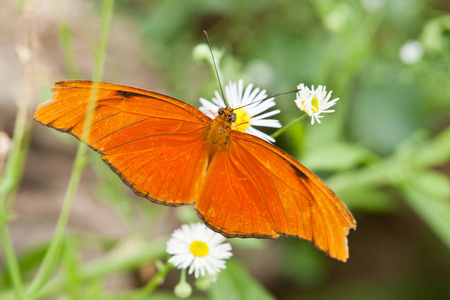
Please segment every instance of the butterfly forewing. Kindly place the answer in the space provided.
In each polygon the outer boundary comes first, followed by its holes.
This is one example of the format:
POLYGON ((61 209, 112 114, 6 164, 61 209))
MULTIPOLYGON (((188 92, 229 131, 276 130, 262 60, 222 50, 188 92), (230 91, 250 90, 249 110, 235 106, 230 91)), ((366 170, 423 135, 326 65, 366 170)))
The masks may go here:
MULTIPOLYGON (((194 202, 200 179, 206 168, 207 154, 203 140, 204 130, 211 120, 194 108, 178 100, 159 94, 124 86, 105 83, 98 83, 98 97, 95 108, 88 143, 92 148, 100 153, 107 164, 137 193, 154 201, 170 205, 188 204, 194 202)), ((88 102, 93 84, 88 81, 70 81, 56 83, 53 93, 53 99, 41 105, 35 115, 35 119, 43 124, 68 133, 80 138, 88 102)))

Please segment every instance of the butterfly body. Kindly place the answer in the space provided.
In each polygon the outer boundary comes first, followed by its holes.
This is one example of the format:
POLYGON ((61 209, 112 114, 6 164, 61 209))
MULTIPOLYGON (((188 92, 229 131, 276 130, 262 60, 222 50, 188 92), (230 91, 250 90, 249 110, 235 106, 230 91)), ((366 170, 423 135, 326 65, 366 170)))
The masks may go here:
POLYGON ((223 151, 227 149, 231 135, 232 131, 232 124, 235 120, 235 115, 230 107, 225 108, 220 108, 216 116, 209 125, 205 131, 205 141, 208 147, 212 154, 218 151, 223 151))
POLYGON ((84 140, 89 146, 99 153, 110 168, 137 194, 157 203, 172 206, 194 204, 199 215, 210 228, 228 237, 276 238, 282 235, 308 240, 318 248, 336 259, 344 261, 348 258, 347 233, 357 224, 343 202, 314 174, 285 152, 269 143, 249 134, 235 130, 236 115, 230 107, 221 108, 213 120, 195 108, 174 98, 145 90, 109 83, 93 83, 89 81, 67 81, 55 83, 52 100, 39 105, 34 118, 40 123, 83 139, 83 125, 92 88, 97 88, 97 98, 92 121, 88 126, 90 133, 84 140))

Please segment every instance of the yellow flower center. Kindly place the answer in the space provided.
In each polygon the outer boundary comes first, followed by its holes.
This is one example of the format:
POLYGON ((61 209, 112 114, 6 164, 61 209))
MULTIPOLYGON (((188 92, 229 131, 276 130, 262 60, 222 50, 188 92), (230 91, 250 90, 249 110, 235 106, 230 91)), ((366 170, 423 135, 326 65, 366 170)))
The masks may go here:
POLYGON ((198 257, 202 257, 207 255, 209 251, 209 247, 208 246, 205 242, 199 241, 193 241, 190 245, 190 250, 192 254, 198 257))
POLYGON ((312 105, 311 109, 314 114, 316 112, 319 111, 319 101, 318 99, 314 97, 311 102, 311 107, 312 105))
POLYGON ((235 130, 242 132, 246 130, 246 129, 249 125, 250 116, 246 113, 244 109, 239 109, 233 112, 237 113, 236 114, 236 121, 232 129, 235 130))

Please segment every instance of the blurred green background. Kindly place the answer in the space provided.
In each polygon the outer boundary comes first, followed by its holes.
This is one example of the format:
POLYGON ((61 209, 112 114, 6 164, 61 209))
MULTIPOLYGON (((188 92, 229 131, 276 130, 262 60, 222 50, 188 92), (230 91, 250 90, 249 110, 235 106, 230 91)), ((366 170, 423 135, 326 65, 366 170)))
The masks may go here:
MULTIPOLYGON (((210 99, 218 85, 208 64, 193 57, 194 48, 205 41, 202 31, 207 30, 214 49, 224 52, 220 64, 223 84, 240 79, 266 89, 269 95, 292 90, 301 82, 310 85, 326 85, 339 100, 333 114, 325 115, 321 125, 310 126, 309 120, 299 123, 277 139, 277 144, 323 178, 347 204, 358 222, 358 228, 349 235, 350 258, 346 264, 330 259, 307 243, 289 238, 272 241, 231 241, 235 250, 234 260, 207 292, 195 291, 194 297, 217 299, 259 299, 265 298, 290 299, 442 299, 450 297, 450 73, 450 1, 400 0, 218 1, 128 1, 122 0, 115 3, 103 80, 152 90, 172 96, 198 107, 200 97, 210 99)), ((140 287, 155 272, 150 264, 111 280, 106 275, 87 281, 80 278, 85 261, 103 256, 114 245, 137 239, 141 241, 165 240, 180 223, 198 220, 192 208, 170 208, 158 206, 134 197, 94 153, 90 153, 91 167, 87 169, 76 197, 62 258, 63 274, 78 274, 56 292, 73 300, 82 295, 87 299, 107 299, 118 291, 140 287)), ((50 88, 54 81, 91 78, 94 65, 92 49, 99 36, 101 1, 44 1, 19 10, 20 2, 5 4, 2 33, 3 55, 18 42, 32 36, 36 96, 29 109, 31 114, 36 104, 50 98, 50 88)), ((75 140, 33 123, 29 155, 22 182, 13 208, 17 218, 11 225, 11 233, 25 278, 30 278, 43 256, 57 217, 74 156, 75 140), (53 203, 52 208, 46 208, 45 203, 53 203)), ((0 130, 12 135, 13 129, 15 92, 3 95, 0 130)), ((292 95, 278 97, 279 119, 284 124, 300 116, 292 95)), ((179 274, 172 270, 164 285, 155 292, 154 299, 170 299, 179 274)), ((11 288, 11 281, 3 268, 0 279, 0 290, 11 288)), ((19 86, 23 74, 18 71, 2 78, 19 86)), ((15 85, 3 83, 6 92, 15 85)), ((9 70, 20 69, 17 65, 7 66, 9 70)))

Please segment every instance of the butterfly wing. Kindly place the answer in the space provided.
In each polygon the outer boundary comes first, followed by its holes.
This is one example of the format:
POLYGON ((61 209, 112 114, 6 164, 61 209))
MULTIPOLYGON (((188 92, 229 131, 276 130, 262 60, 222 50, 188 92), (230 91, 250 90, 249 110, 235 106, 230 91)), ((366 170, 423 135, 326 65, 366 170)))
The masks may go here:
POLYGON ((196 209, 209 227, 229 237, 243 237, 276 238, 281 235, 293 236, 310 241, 318 248, 335 258, 345 262, 348 257, 347 236, 350 228, 356 228, 356 223, 348 209, 328 187, 314 174, 290 156, 278 148, 256 137, 233 130, 230 144, 226 151, 219 152, 211 161, 199 198, 196 204, 196 209))
MULTIPOLYGON (((103 159, 137 194, 156 202, 174 206, 193 202, 206 167, 208 155, 203 138, 203 134, 211 119, 187 104, 167 96, 131 87, 107 83, 98 83, 98 96, 87 142, 93 149, 100 153, 103 159)), ((39 106, 34 119, 45 125, 81 138, 87 106, 94 83, 87 81, 67 81, 56 83, 53 92, 53 98, 39 106)))

